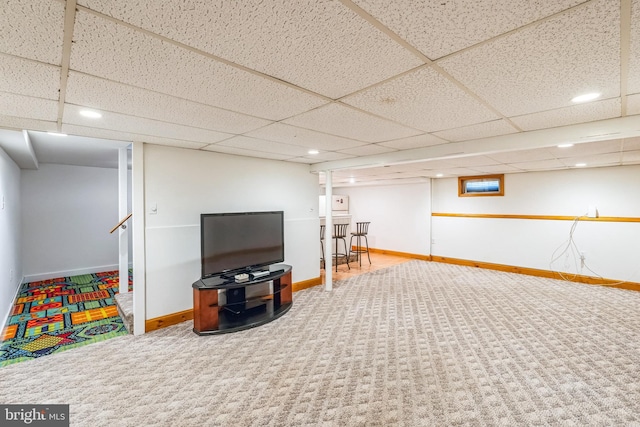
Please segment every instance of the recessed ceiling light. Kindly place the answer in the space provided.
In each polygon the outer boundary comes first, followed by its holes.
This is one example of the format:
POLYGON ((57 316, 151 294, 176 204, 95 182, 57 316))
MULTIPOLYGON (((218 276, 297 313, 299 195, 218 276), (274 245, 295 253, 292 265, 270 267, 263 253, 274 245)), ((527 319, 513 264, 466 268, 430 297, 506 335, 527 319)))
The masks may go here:
POLYGON ((439 173, 435 175, 437 176, 435 177, 441 177, 445 176, 441 173, 439 173))
POLYGON ((577 163, 576 162, 575 167, 584 167, 588 165, 585 163, 577 163))
POLYGON ((563 143, 565 144, 560 144, 556 146, 559 148, 568 148, 573 146, 575 144, 571 143, 563 143))
POLYGON ((47 132, 48 135, 64 137, 64 136, 68 136, 67 134, 55 132, 47 132))
POLYGON ((81 115, 88 118, 101 118, 102 116, 102 114, 96 111, 90 110, 81 110, 80 112, 80 116, 81 115))
POLYGON ((574 97, 571 101, 575 103, 581 103, 590 101, 599 98, 601 94, 596 92, 592 92, 594 93, 589 93, 581 95, 574 97))
POLYGON ((350 183, 355 183, 355 178, 353 177, 352 176, 349 180, 350 183))
POLYGON ((315 155, 319 154, 319 151, 314 149, 312 149, 308 151, 308 154, 313 155, 315 155))

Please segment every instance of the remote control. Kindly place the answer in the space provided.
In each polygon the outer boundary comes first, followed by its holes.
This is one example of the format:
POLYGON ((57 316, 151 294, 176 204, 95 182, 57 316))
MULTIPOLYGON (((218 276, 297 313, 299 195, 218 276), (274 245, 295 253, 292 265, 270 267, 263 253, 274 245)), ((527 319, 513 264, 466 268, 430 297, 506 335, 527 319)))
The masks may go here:
POLYGON ((237 283, 248 281, 249 279, 249 275, 245 273, 243 273, 241 274, 235 275, 235 282, 239 282, 237 283))

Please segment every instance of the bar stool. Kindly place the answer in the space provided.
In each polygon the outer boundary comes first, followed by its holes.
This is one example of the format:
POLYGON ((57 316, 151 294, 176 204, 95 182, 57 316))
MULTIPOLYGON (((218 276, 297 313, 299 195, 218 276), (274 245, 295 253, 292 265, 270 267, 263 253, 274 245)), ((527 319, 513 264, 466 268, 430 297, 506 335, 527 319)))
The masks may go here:
POLYGON ((323 244, 325 233, 326 226, 324 225, 320 225, 320 234, 321 254, 321 258, 323 269, 326 267, 325 257, 324 256, 324 244, 323 244))
POLYGON ((338 257, 344 257, 346 260, 346 264, 350 270, 349 261, 349 251, 347 247, 346 240, 346 234, 349 224, 333 224, 334 230, 332 237, 335 241, 335 250, 336 248, 335 256, 336 272, 338 271, 337 267, 338 263, 338 257), (338 253, 338 240, 340 239, 344 242, 345 253, 338 253))
POLYGON ((361 254, 367 253, 368 258, 370 265, 371 263, 369 252, 367 235, 370 222, 356 222, 356 232, 351 232, 351 236, 349 246, 349 255, 356 252, 360 267, 361 265, 361 254), (357 249, 351 251, 352 245, 352 241, 354 237, 356 237, 357 249), (366 249, 362 249, 361 242, 362 237, 365 239, 366 249))

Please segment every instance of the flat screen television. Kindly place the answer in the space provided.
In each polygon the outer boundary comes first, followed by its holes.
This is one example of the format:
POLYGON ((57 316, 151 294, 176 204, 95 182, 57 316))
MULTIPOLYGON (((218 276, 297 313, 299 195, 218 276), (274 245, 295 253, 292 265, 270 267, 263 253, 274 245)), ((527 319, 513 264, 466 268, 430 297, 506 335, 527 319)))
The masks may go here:
POLYGON ((255 270, 268 265, 284 261, 284 238, 283 211, 262 212, 220 213, 201 214, 201 252, 202 278, 217 275, 230 274, 255 270))

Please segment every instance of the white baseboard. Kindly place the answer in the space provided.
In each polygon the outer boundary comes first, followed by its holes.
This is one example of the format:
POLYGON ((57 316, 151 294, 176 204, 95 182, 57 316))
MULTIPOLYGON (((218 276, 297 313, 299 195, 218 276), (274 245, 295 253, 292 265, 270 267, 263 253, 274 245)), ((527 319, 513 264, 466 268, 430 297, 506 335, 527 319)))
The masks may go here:
POLYGON ((28 275, 24 277, 22 283, 29 282, 38 281, 57 278, 64 277, 73 276, 103 272, 108 271, 118 271, 120 265, 116 264, 102 266, 90 267, 79 269, 62 271, 52 272, 38 274, 28 275))

